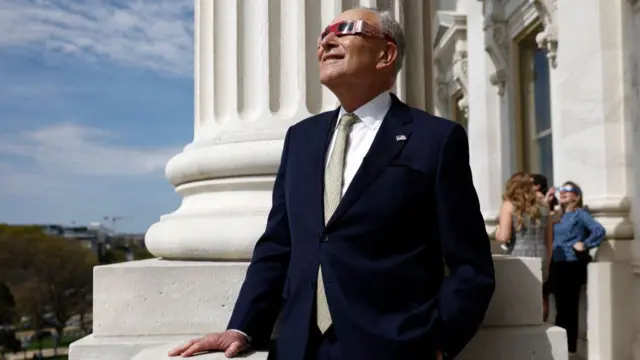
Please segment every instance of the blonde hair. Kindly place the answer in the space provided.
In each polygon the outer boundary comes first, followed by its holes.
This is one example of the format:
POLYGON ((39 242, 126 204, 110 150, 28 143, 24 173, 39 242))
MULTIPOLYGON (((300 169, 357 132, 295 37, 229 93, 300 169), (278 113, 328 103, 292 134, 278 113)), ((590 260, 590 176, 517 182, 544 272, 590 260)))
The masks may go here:
POLYGON ((515 230, 520 231, 524 225, 524 218, 527 217, 536 221, 536 227, 540 224, 541 213, 540 202, 536 194, 534 187, 533 177, 523 172, 517 172, 510 177, 506 184, 505 192, 503 196, 503 200, 508 201, 513 205, 513 213, 516 219, 515 230))

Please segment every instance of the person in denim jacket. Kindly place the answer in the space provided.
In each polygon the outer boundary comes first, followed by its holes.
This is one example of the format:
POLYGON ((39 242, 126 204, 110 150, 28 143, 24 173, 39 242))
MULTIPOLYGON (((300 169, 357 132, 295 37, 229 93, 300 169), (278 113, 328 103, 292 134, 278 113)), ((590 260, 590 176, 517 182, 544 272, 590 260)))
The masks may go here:
POLYGON ((568 346, 569 352, 575 353, 577 344, 580 290, 586 279, 586 270, 589 259, 589 250, 598 247, 605 236, 605 229, 591 215, 583 206, 582 191, 574 182, 568 181, 558 190, 561 209, 558 214, 553 228, 554 232, 551 271, 552 288, 555 295, 556 307, 556 325, 564 328, 567 332, 568 346))

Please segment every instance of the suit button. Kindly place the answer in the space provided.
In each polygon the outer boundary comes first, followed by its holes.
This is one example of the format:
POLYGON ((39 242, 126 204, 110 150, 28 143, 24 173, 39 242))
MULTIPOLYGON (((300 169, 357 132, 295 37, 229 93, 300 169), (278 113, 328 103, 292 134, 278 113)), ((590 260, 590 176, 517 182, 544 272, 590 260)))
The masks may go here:
POLYGON ((322 242, 326 242, 325 243, 329 241, 329 236, 325 236, 322 238, 322 242))

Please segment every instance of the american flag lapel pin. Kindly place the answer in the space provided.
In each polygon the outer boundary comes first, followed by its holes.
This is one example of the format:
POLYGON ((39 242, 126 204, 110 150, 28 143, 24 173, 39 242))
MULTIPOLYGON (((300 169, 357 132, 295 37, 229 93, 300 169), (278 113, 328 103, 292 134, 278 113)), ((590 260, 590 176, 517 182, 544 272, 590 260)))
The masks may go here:
POLYGON ((405 135, 401 134, 396 136, 396 141, 403 141, 407 140, 407 137, 405 135))

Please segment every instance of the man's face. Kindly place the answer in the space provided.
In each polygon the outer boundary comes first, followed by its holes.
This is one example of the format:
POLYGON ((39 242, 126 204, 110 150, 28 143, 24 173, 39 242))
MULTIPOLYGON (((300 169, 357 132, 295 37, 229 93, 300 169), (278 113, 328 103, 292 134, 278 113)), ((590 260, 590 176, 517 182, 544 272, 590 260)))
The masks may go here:
MULTIPOLYGON (((380 61, 386 51, 387 41, 378 37, 359 34, 349 35, 338 35, 330 33, 319 41, 317 53, 320 70, 320 82, 329 87, 344 82, 348 82, 373 76, 379 68, 380 61)), ((353 9, 345 12, 336 17, 331 25, 347 21, 363 20, 369 25, 378 30, 380 29, 380 23, 377 14, 365 9, 353 9)))

